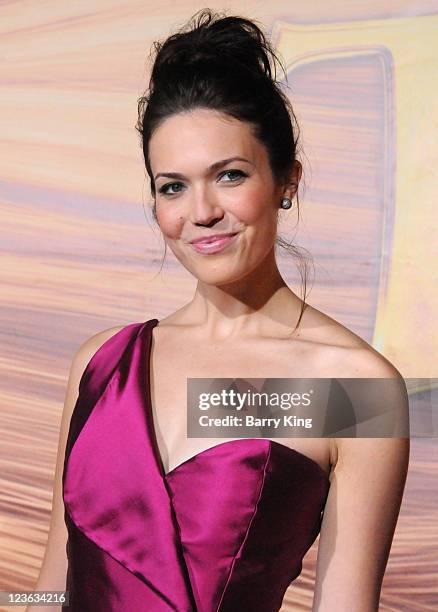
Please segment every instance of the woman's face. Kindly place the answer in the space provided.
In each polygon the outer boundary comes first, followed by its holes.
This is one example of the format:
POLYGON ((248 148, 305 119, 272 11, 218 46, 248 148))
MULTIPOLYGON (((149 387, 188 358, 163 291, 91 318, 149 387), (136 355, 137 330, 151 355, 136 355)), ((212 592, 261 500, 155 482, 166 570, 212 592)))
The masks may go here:
POLYGON ((217 285, 231 283, 249 274, 263 261, 274 246, 277 230, 277 215, 284 188, 274 185, 266 149, 252 134, 248 125, 233 118, 207 109, 198 110, 169 117, 154 133, 149 144, 149 156, 156 189, 156 210, 157 220, 165 240, 179 261, 200 281, 217 285), (195 239, 229 233, 237 233, 225 246, 195 247, 190 242, 195 239), (231 161, 223 161, 239 157, 231 161))

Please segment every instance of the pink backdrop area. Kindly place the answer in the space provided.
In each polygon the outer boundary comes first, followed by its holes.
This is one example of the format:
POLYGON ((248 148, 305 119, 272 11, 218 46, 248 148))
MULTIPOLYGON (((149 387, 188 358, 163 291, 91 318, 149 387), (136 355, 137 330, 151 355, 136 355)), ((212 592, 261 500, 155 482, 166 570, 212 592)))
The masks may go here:
MULTIPOLYGON (((1 270, 0 509, 0 590, 32 590, 36 584, 48 533, 58 436, 69 364, 75 350, 87 337, 107 327, 166 316, 191 298, 196 283, 168 251, 163 271, 159 273, 164 244, 149 211, 150 192, 136 131, 137 99, 146 87, 150 45, 183 24, 202 4, 188 0, 161 6, 147 0, 5 1, 0 4, 0 200, 2 264, 1 270)), ((437 610, 438 540, 437 445, 428 408, 437 396, 430 379, 437 377, 438 309, 436 205, 437 123, 438 2, 415 1, 351 3, 345 0, 296 2, 274 0, 268 4, 255 1, 208 4, 210 8, 257 19, 263 24, 285 61, 294 108, 301 128, 306 189, 301 188, 302 217, 296 233, 294 212, 284 216, 281 235, 310 251, 315 265, 309 302, 352 329, 392 361, 410 382, 410 393, 424 437, 413 438, 406 491, 382 590, 381 611, 437 610)), ((303 573, 288 591, 282 611, 311 610, 317 542, 304 560, 303 573)), ((300 279, 294 259, 282 254, 279 265, 286 280, 299 293, 300 279)))

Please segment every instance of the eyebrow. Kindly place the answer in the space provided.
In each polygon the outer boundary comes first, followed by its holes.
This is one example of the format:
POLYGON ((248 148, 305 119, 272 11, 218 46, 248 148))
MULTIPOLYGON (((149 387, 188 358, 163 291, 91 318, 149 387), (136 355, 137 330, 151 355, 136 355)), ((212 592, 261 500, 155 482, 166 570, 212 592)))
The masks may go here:
MULTIPOLYGON (((215 171, 233 161, 242 161, 254 165, 252 162, 245 158, 238 156, 233 157, 222 160, 220 160, 210 165, 207 169, 207 173, 215 171)), ((155 180, 157 180, 160 176, 184 180, 187 180, 187 177, 180 173, 176 172, 166 172, 164 173, 160 172, 155 175, 155 180)))

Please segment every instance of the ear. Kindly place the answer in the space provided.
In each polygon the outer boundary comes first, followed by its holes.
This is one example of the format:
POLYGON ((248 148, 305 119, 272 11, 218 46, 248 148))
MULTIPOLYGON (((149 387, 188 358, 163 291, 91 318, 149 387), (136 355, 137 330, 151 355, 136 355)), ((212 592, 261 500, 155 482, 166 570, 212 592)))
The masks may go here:
POLYGON ((287 197, 293 199, 298 189, 299 183, 301 179, 302 173, 302 165, 297 159, 294 162, 283 192, 283 197, 287 197))

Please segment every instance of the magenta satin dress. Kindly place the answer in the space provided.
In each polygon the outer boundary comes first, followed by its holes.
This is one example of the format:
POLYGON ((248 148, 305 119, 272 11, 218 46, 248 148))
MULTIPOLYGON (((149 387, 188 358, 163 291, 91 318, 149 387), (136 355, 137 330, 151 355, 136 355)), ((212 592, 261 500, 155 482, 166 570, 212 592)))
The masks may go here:
POLYGON ((67 545, 68 567, 66 583, 71 605, 62 608, 74 612, 272 612, 279 610, 287 587, 301 573, 303 557, 318 535, 330 482, 324 470, 312 459, 279 443, 262 438, 239 439, 220 443, 187 460, 165 475, 156 441, 152 416, 149 380, 151 329, 160 322, 153 318, 146 322, 129 324, 106 341, 93 356, 83 373, 68 435, 62 482, 68 540, 67 545))

